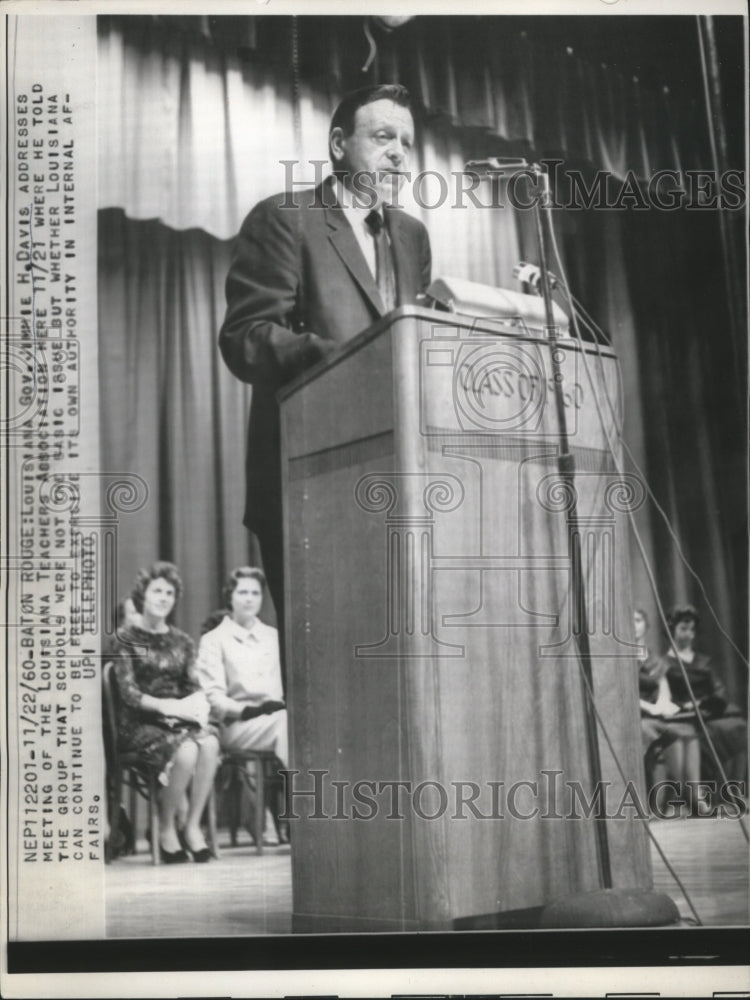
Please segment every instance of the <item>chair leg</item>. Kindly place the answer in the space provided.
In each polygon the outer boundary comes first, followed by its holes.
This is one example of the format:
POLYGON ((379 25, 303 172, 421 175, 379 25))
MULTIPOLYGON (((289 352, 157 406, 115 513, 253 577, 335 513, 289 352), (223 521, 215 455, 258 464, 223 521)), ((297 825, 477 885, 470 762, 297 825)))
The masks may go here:
POLYGON ((252 834, 255 840, 257 853, 263 855, 263 833, 265 817, 265 810, 263 798, 263 778, 262 761, 256 757, 249 757, 244 761, 241 772, 248 795, 253 806, 252 834), (255 782, 254 786, 247 769, 247 765, 253 762, 255 782))
POLYGON ((230 843, 232 847, 237 847, 237 830, 239 823, 239 796, 241 788, 241 780, 236 766, 232 764, 230 770, 229 795, 230 793, 229 814, 230 843))
POLYGON ((110 770, 106 777, 108 796, 108 815, 109 831, 105 851, 105 863, 109 864, 115 857, 114 845, 117 843, 119 830, 119 807, 122 784, 122 772, 118 766, 110 770))
POLYGON ((137 809, 138 801, 138 792, 131 777, 129 792, 129 814, 134 831, 134 845, 133 854, 135 854, 137 849, 137 819, 138 813, 137 809))
POLYGON ((207 803, 208 841, 208 845, 214 858, 218 859, 220 855, 218 846, 215 791, 212 787, 207 803))
POLYGON ((257 853, 263 855, 263 836, 265 825, 265 793, 264 768, 262 759, 256 759, 256 799, 255 822, 255 830, 257 853))
POLYGON ((153 773, 149 775, 149 811, 151 838, 152 864, 156 866, 160 864, 159 822, 158 807, 158 783, 155 775, 153 773))
POLYGON ((270 773, 266 774, 269 804, 278 838, 280 844, 288 842, 288 821, 279 820, 279 814, 284 812, 284 790, 283 781, 274 766, 270 773))

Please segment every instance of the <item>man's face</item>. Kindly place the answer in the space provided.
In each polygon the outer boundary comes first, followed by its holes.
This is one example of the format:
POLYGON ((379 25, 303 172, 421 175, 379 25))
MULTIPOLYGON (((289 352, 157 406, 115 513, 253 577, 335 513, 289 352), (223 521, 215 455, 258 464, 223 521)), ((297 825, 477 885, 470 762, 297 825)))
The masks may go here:
POLYGON ((380 99, 359 108, 355 114, 354 129, 351 135, 345 137, 341 128, 334 129, 331 134, 331 149, 336 169, 346 171, 345 184, 356 193, 362 193, 360 201, 370 207, 394 201, 404 181, 414 140, 414 125, 412 115, 408 109, 388 99, 380 99))

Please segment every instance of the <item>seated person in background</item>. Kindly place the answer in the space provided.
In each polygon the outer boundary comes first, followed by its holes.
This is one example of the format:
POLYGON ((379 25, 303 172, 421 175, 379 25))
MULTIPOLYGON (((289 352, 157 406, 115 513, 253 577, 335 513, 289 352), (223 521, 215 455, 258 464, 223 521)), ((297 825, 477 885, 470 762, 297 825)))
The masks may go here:
MULTIPOLYGON (((642 644, 639 659, 639 691, 641 714, 641 735, 648 783, 652 788, 663 781, 676 782, 682 788, 685 782, 700 780, 700 746, 695 726, 689 721, 678 721, 669 718, 679 712, 679 706, 673 702, 666 674, 666 664, 651 652, 644 643, 649 626, 648 616, 642 608, 634 610, 634 629, 636 641, 642 644)), ((668 802, 675 802, 674 787, 661 788, 656 801, 656 812, 662 814, 668 802)))
POLYGON ((115 633, 106 639, 102 651, 106 659, 117 647, 117 632, 124 627, 136 623, 139 619, 132 597, 129 595, 118 603, 115 613, 115 633))
POLYGON ((260 569, 241 567, 231 572, 222 592, 229 612, 216 627, 202 636, 194 673, 210 703, 213 717, 220 723, 221 746, 228 751, 252 749, 274 751, 285 768, 288 762, 287 714, 284 706, 277 630, 258 619, 265 591, 265 577, 260 569))
MULTIPOLYGON (((131 819, 122 803, 117 803, 118 815, 107 817, 107 852, 110 860, 121 854, 135 854, 135 835, 131 819)), ((124 627, 134 623, 139 619, 131 597, 128 596, 118 603, 115 613, 115 632, 106 637, 102 645, 103 662, 116 659, 118 646, 117 633, 124 627)), ((112 777, 108 771, 107 778, 108 783, 112 777)), ((187 813, 186 807, 184 813, 185 817, 187 813)))
MULTIPOLYGON (((686 678, 699 705, 710 738, 728 780, 746 781, 747 775, 747 723, 736 706, 729 703, 725 686, 715 674, 709 657, 695 650, 694 645, 699 616, 692 605, 675 606, 667 616, 670 633, 680 661, 671 647, 663 658, 673 700, 688 712, 694 709, 686 678)), ((716 771, 713 756, 705 743, 702 726, 696 723, 705 761, 711 771, 716 771)))
POLYGON ((211 705, 213 717, 220 723, 221 746, 229 752, 247 750, 271 750, 285 769, 288 764, 287 712, 284 706, 278 635, 277 630, 258 619, 266 587, 265 577, 261 570, 250 567, 240 567, 231 572, 224 586, 222 595, 228 611, 217 626, 201 636, 195 673, 211 705))
POLYGON ((168 619, 182 590, 182 583, 175 567, 169 562, 157 562, 138 574, 131 596, 137 615, 117 632, 114 656, 119 698, 121 703, 119 729, 121 749, 136 752, 144 763, 156 769, 161 787, 158 803, 160 853, 165 864, 188 861, 188 849, 196 862, 207 862, 211 856, 199 824, 211 790, 218 762, 219 746, 215 729, 209 723, 210 706, 200 687, 191 676, 195 653, 193 641, 189 636, 168 624, 168 619), (178 833, 177 819, 189 785, 190 791, 184 829, 178 833))

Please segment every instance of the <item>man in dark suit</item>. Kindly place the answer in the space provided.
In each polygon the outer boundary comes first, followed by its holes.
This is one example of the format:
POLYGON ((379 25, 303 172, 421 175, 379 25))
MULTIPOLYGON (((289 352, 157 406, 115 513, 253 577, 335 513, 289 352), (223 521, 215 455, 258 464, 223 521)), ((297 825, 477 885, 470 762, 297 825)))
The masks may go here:
POLYGON ((430 283, 431 254, 425 226, 393 205, 406 176, 414 139, 414 126, 407 90, 396 84, 361 89, 345 97, 333 115, 329 135, 329 149, 334 174, 315 189, 282 193, 262 201, 247 216, 240 231, 226 287, 228 308, 218 341, 226 364, 237 377, 253 385, 247 452, 245 524, 258 536, 265 571, 283 635, 283 564, 279 412, 274 393, 289 380, 324 358, 396 306, 413 303, 430 283))

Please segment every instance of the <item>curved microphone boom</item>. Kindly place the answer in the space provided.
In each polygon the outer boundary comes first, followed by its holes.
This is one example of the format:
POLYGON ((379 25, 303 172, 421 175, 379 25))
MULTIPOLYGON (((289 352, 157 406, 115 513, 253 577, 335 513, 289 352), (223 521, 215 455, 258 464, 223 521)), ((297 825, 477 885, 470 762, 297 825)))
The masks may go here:
POLYGON ((478 174, 500 174, 511 173, 518 170, 528 169, 530 165, 525 158, 515 157, 491 157, 483 160, 471 160, 466 163, 464 167, 464 172, 478 174))

